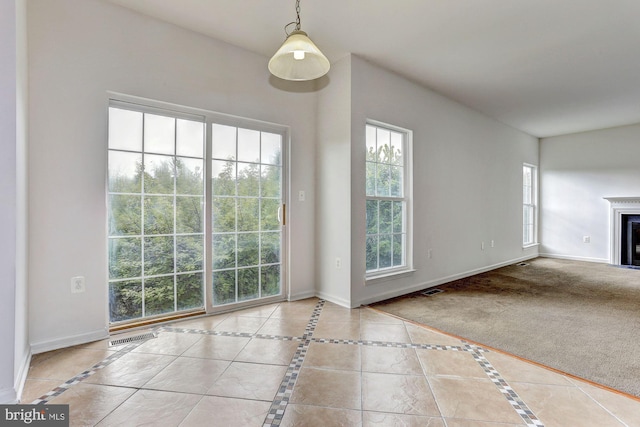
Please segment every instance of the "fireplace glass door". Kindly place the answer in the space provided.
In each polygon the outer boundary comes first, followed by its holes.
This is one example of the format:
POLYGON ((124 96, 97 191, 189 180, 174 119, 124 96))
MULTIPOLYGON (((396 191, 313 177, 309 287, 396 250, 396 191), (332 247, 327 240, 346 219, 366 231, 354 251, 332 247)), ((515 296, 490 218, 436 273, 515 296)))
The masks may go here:
POLYGON ((626 215, 622 214, 621 241, 621 256, 620 260, 622 265, 636 266, 640 266, 640 215, 626 215))
POLYGON ((630 228, 630 236, 629 265, 640 266, 640 222, 630 222, 628 227, 630 228))

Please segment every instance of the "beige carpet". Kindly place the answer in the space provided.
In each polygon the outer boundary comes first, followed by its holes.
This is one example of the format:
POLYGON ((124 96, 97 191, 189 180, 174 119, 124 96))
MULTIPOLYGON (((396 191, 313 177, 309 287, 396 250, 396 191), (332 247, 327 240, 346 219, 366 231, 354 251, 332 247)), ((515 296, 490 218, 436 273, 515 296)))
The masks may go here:
POLYGON ((640 397, 640 270, 620 268, 602 264, 543 258, 527 261, 527 266, 513 265, 438 286, 444 291, 429 297, 416 293, 375 304, 376 308, 407 319, 430 326, 609 387, 640 397))

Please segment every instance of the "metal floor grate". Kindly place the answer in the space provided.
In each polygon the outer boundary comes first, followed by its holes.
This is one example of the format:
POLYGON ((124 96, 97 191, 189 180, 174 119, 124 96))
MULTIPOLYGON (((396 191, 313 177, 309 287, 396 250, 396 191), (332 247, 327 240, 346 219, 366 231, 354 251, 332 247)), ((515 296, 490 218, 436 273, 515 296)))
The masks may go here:
POLYGON ((156 338, 157 338, 157 334, 155 333, 146 333, 144 334, 138 335, 130 337, 114 340, 113 340, 109 342, 109 346, 114 346, 145 340, 156 338))
POLYGON ((525 262, 521 262, 515 265, 519 266, 528 266, 529 264, 525 262))
POLYGON ((442 289, 438 289, 436 288, 434 289, 429 289, 423 292, 420 293, 423 295, 428 296, 432 296, 439 293, 444 292, 442 289))

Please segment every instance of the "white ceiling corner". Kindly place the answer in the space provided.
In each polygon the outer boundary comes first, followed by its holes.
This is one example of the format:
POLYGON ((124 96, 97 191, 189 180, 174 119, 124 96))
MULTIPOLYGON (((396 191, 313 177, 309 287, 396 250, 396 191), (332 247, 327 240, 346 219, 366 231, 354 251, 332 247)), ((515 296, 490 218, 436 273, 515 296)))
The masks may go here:
MULTIPOLYGON (((352 52, 504 123, 538 137, 543 137, 617 126, 640 122, 640 0, 473 0, 301 0, 302 27, 332 62, 352 52)), ((275 52, 284 39, 284 25, 295 19, 294 0, 107 0, 114 3, 269 57, 275 52)))

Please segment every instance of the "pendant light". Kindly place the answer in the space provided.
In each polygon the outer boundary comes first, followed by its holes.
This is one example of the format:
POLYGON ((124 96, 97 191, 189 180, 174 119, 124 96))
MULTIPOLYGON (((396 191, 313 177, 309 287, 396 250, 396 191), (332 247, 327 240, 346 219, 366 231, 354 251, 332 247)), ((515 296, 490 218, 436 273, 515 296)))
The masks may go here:
POLYGON ((329 71, 330 63, 326 57, 309 38, 305 32, 301 31, 300 16, 300 0, 296 0, 296 11, 297 17, 296 21, 290 23, 285 26, 286 40, 270 60, 268 66, 269 70, 273 75, 282 79, 294 81, 304 81, 316 79, 324 75, 329 71), (295 23, 295 30, 290 33, 287 32, 287 27, 295 23))

